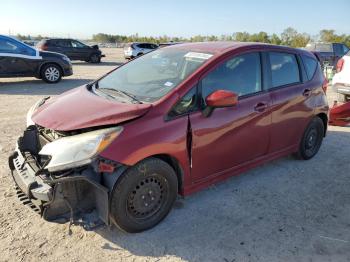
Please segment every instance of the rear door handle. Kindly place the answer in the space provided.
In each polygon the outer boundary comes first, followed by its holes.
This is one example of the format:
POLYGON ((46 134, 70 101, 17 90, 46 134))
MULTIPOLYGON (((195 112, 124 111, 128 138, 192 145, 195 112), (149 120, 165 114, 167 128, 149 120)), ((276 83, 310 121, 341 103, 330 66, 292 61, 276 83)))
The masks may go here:
POLYGON ((254 110, 258 112, 262 112, 265 111, 268 106, 267 103, 261 102, 259 102, 259 103, 255 105, 254 110))
POLYGON ((307 97, 310 96, 311 92, 311 90, 309 89, 305 89, 303 92, 303 96, 307 97))

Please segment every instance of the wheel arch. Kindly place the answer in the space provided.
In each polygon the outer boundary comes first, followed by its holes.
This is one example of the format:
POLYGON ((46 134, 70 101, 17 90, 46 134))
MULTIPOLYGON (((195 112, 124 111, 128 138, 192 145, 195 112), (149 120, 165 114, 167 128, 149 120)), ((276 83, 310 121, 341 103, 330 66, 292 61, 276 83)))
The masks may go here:
POLYGON ((316 115, 318 116, 316 117, 318 117, 323 121, 324 127, 324 138, 326 135, 328 124, 328 117, 326 113, 320 113, 316 115))
POLYGON ((184 172, 178 160, 170 155, 166 154, 156 154, 158 155, 154 155, 146 158, 157 158, 165 162, 171 166, 174 170, 177 176, 178 184, 178 191, 181 195, 183 191, 184 173, 184 172))
MULTIPOLYGON (((161 160, 170 165, 170 166, 174 171, 177 177, 178 183, 178 190, 179 194, 183 194, 184 184, 184 172, 179 161, 174 157, 168 154, 154 154, 156 155, 151 155, 136 162, 133 166, 136 165, 142 161, 143 161, 150 158, 156 158, 161 160)), ((127 171, 127 169, 132 166, 129 166, 125 166, 116 172, 114 177, 110 176, 110 174, 104 176, 104 185, 109 188, 110 191, 112 192, 119 180, 123 173, 127 171)))
POLYGON ((44 66, 51 64, 58 66, 61 71, 62 76, 64 76, 64 71, 62 66, 58 63, 54 61, 49 61, 42 63, 39 68, 38 73, 38 77, 39 75, 41 79, 42 74, 42 70, 44 66))

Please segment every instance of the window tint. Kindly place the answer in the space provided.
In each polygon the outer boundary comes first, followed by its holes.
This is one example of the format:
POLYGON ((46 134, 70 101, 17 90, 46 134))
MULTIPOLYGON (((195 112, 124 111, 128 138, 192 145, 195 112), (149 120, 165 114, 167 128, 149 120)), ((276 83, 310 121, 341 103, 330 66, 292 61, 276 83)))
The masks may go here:
POLYGON ((57 45, 61 47, 70 47, 68 48, 72 47, 71 42, 67 40, 57 40, 57 45))
POLYGON ((341 44, 334 44, 334 53, 338 56, 343 56, 344 54, 343 45, 341 44))
POLYGON ((87 46, 82 43, 78 41, 73 41, 75 40, 71 41, 73 47, 76 48, 83 48, 87 46))
POLYGON ((314 59, 310 57, 306 56, 303 55, 302 58, 305 68, 307 74, 308 80, 311 80, 316 70, 318 62, 314 59))
POLYGON ((269 56, 271 68, 272 86, 273 88, 290 84, 300 82, 299 70, 297 61, 295 55, 293 54, 274 52, 269 52, 269 56))
POLYGON ((181 115, 194 111, 198 109, 197 106, 196 94, 197 92, 196 87, 194 87, 185 95, 178 101, 169 113, 169 117, 173 117, 181 115))
POLYGON ((220 89, 227 90, 234 92, 240 96, 251 94, 258 92, 262 90, 261 83, 261 72, 260 57, 259 53, 249 53, 241 56, 237 56, 227 61, 219 66, 207 75, 202 81, 202 93, 204 98, 213 92, 220 89))
POLYGON ((343 49, 343 54, 347 54, 349 52, 349 48, 345 45, 342 45, 343 49))
POLYGON ((26 45, 12 39, 0 38, 0 52, 5 53, 21 54, 25 55, 34 56, 36 55, 36 53, 34 49, 29 47, 26 45))

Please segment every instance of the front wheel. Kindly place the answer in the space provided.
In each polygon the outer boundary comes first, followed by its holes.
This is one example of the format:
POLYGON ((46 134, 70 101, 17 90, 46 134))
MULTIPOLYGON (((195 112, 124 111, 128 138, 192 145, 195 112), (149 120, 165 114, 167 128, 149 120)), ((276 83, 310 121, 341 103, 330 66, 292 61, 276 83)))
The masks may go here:
POLYGON ((101 62, 101 58, 98 54, 95 54, 91 55, 89 62, 90 61, 92 63, 100 63, 101 62))
POLYGON ((134 233, 143 231, 152 228, 165 218, 171 209, 173 204, 176 201, 178 184, 177 177, 172 167, 162 160, 154 158, 149 158, 128 169, 121 177, 118 181, 112 193, 110 206, 112 221, 123 230, 127 232, 134 233))
POLYGON ((62 72, 61 68, 57 65, 53 64, 48 64, 44 66, 41 71, 41 79, 48 83, 56 83, 60 81, 62 77, 62 72))
POLYGON ((319 150, 323 140, 325 127, 323 122, 321 118, 317 117, 316 117, 311 120, 311 121, 304 132, 299 148, 299 150, 296 154, 297 158, 307 160, 312 158, 316 155, 319 150))

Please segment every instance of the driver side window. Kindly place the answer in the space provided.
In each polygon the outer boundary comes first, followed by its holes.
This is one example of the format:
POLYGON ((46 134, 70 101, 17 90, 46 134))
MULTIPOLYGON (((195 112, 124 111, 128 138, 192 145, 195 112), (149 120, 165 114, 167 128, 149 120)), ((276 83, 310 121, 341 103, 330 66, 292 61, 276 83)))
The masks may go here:
POLYGON ((72 46, 75 48, 84 48, 85 46, 85 45, 77 41, 71 41, 72 46))
POLYGON ((233 57, 217 67, 206 76, 202 81, 202 92, 204 100, 208 95, 217 90, 226 90, 231 91, 235 93, 239 96, 243 96, 253 94, 262 91, 261 74, 261 70, 260 55, 257 51, 253 53, 249 53, 238 56, 233 57))

